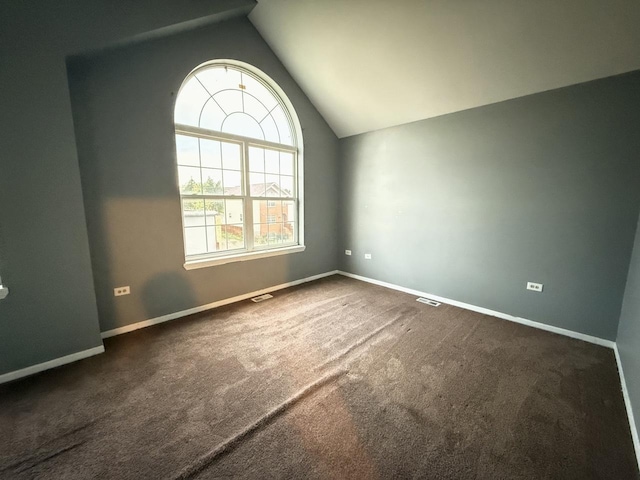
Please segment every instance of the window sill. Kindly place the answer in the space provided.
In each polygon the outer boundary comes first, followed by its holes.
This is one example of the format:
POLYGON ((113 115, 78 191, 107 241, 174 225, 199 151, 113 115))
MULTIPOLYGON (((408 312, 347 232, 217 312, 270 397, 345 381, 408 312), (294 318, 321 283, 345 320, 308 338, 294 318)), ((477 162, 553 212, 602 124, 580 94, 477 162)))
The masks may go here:
POLYGON ((278 249, 245 253, 222 257, 203 259, 188 261, 184 264, 184 269, 189 270, 203 268, 231 263, 251 260, 300 252, 304 251, 306 247, 302 244, 278 249))
POLYGON ((2 287, 4 286, 0 285, 0 300, 1 300, 7 297, 9 290, 7 287, 2 287))

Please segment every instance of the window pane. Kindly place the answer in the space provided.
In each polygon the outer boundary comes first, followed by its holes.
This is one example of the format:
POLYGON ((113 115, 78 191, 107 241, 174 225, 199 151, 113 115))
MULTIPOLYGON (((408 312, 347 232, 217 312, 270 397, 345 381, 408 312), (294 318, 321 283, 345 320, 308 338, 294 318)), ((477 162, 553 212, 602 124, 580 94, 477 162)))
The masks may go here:
POLYGON ((202 167, 215 168, 222 168, 221 151, 221 147, 220 142, 212 140, 206 139, 200 139, 200 158, 202 163, 202 167))
POLYGON ((199 122, 200 127, 216 131, 221 131, 223 123, 227 115, 220 107, 212 97, 203 107, 199 122))
POLYGON ((242 95, 236 84, 236 90, 224 90, 214 94, 213 98, 215 99, 227 116, 233 113, 243 111, 242 102, 242 95))
POLYGON ((254 224, 254 247, 264 247, 268 245, 269 225, 265 223, 263 224, 254 224))
POLYGON ((251 138, 264 139, 264 134, 261 127, 255 119, 244 113, 233 113, 224 120, 221 132, 239 135, 251 138))
POLYGON ((265 140, 276 143, 280 143, 280 136, 275 122, 272 116, 268 115, 260 124, 265 135, 265 140))
POLYGON ((242 183, 242 179, 241 172, 232 170, 223 170, 223 177, 224 195, 242 195, 243 191, 241 183, 242 183))
POLYGON ((263 104, 267 110, 273 109, 278 103, 276 99, 270 91, 260 82, 255 79, 251 76, 243 73, 242 81, 246 88, 246 92, 250 94, 263 104))
POLYGON ((183 199, 183 222, 185 227, 204 226, 205 224, 204 205, 204 201, 200 199, 183 199))
POLYGON ((272 115, 273 117, 278 129, 280 137, 280 143, 287 145, 293 145, 291 128, 288 119, 281 106, 279 105, 273 110, 272 115))
POLYGON ((176 145, 177 161, 178 165, 193 166, 200 167, 198 144, 198 138, 181 135, 176 135, 176 145))
POLYGON ((241 224, 235 224, 233 225, 221 225, 213 227, 207 227, 207 243, 208 251, 212 253, 220 251, 239 249, 245 248, 244 237, 244 226, 241 224))
POLYGON ((225 222, 223 223, 230 224, 239 223, 243 222, 244 213, 243 204, 243 200, 231 200, 227 199, 229 200, 225 200, 225 222))
POLYGON ((218 169, 212 169, 202 168, 203 189, 203 193, 209 195, 222 195, 223 193, 222 171, 218 169))
POLYGON ((286 223, 289 222, 296 222, 296 201, 282 201, 281 211, 282 213, 282 222, 286 223))
POLYGON ((249 167, 250 171, 255 172, 264 172, 264 149, 260 148, 253 147, 249 147, 249 167))
POLYGON ((283 175, 294 175, 294 157, 292 153, 284 152, 280 152, 280 173, 283 175))
POLYGON ((265 118, 269 113, 265 106, 259 102, 256 98, 249 94, 250 93, 244 92, 244 112, 249 115, 257 122, 259 122, 265 118))
POLYGON ((257 200, 253 202, 253 217, 254 223, 280 223, 292 219, 289 209, 288 202, 283 202, 280 200, 257 200))
POLYGON ((241 73, 238 71, 232 68, 220 66, 213 66, 215 67, 208 68, 198 71, 197 77, 212 95, 224 89, 234 89, 238 90, 241 82, 241 73))
POLYGON ((265 175, 266 191, 266 196, 275 197, 281 197, 282 195, 279 183, 279 175, 267 174, 265 175))
POLYGON ((295 228, 296 224, 295 222, 289 222, 283 224, 283 235, 282 237, 283 243, 294 243, 297 241, 297 237, 295 228))
POLYGON ((241 164, 240 145, 234 143, 222 142, 222 160, 224 169, 233 170, 241 170, 241 164))
POLYGON ((266 223, 266 210, 263 210, 263 201, 253 201, 252 203, 253 215, 253 219, 254 223, 266 223))
POLYGON ((179 166, 178 169, 180 192, 185 195, 194 194, 200 194, 202 191, 200 168, 179 166))
POLYGON ((227 243, 227 249, 231 250, 236 249, 245 248, 244 237, 244 226, 241 224, 235 224, 233 225, 226 225, 221 228, 221 232, 223 237, 227 243))
POLYGON ((255 197, 264 196, 265 192, 265 175, 261 173, 250 173, 251 196, 255 197))
POLYGON ((218 225, 224 223, 225 213, 224 200, 205 200, 205 204, 206 224, 209 226, 213 226, 218 225))
POLYGON ((176 103, 174 117, 176 123, 197 126, 202 108, 210 96, 194 76, 180 89, 176 103))
POLYGON ((279 152, 274 150, 267 149, 265 152, 265 172, 270 173, 278 174, 280 169, 279 163, 279 152))
POLYGON ((282 220, 283 226, 282 237, 283 243, 295 243, 297 239, 296 223, 297 217, 297 207, 296 209, 297 202, 293 200, 282 201, 282 220))
POLYGON ((283 196, 290 197, 294 197, 294 177, 290 176, 286 176, 282 175, 280 178, 280 187, 282 191, 283 196))
POLYGON ((205 227, 193 227, 184 229, 185 235, 185 247, 187 255, 194 255, 204 253, 206 253, 207 249, 207 243, 205 227))
POLYGON ((206 228, 207 234, 207 250, 209 253, 213 253, 226 250, 226 240, 222 237, 221 232, 221 226, 210 226, 206 228))
POLYGON ((277 245, 282 243, 282 239, 283 229, 281 223, 276 223, 272 224, 269 224, 269 234, 268 241, 269 245, 277 245))

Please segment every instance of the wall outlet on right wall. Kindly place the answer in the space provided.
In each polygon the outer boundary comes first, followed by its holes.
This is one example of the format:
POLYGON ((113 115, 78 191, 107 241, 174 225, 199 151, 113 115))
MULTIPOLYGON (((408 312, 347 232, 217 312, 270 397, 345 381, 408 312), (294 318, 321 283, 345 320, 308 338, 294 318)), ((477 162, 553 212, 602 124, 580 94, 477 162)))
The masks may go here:
POLYGON ((527 290, 529 290, 537 292, 542 292, 543 290, 543 284, 539 283, 529 282, 527 282, 527 290))

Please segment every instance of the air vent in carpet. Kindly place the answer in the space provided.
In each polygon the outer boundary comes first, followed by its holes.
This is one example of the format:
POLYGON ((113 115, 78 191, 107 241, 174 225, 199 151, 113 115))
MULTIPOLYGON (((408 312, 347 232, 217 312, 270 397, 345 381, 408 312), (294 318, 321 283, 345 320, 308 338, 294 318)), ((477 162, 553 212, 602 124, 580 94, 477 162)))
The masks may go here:
POLYGON ((417 301, 431 306, 437 307, 441 304, 440 303, 430 299, 422 297, 418 297, 417 301))
POLYGON ((259 296, 251 298, 252 301, 256 303, 257 303, 273 298, 273 296, 269 294, 264 294, 259 296))

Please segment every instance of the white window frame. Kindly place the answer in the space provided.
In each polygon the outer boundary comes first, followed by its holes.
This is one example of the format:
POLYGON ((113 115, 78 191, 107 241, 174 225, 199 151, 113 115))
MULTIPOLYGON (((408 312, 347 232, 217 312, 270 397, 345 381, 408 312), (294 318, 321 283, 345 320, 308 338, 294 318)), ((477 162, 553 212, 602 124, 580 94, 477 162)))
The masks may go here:
MULTIPOLYGON (((190 270, 229 263, 301 252, 305 250, 304 237, 303 150, 302 129, 293 106, 286 95, 278 85, 265 74, 256 68, 246 63, 228 59, 208 62, 197 67, 184 79, 184 84, 201 68, 214 65, 228 65, 238 67, 248 72, 271 90, 275 97, 281 101, 284 111, 288 114, 294 138, 294 146, 290 146, 252 138, 175 123, 175 134, 239 144, 241 148, 241 155, 244 195, 180 195, 181 210, 184 198, 201 199, 244 199, 244 208, 242 222, 244 227, 245 249, 186 256, 186 247, 184 268, 190 270), (248 164, 249 150, 251 146, 292 153, 294 157, 294 193, 292 197, 252 197, 248 164), (258 247, 254 246, 253 201, 270 201, 295 201, 296 209, 297 236, 295 243, 276 247, 258 247)), ((184 239, 184 215, 182 211, 182 234, 184 239)), ((176 153, 176 166, 179 164, 176 153)))

